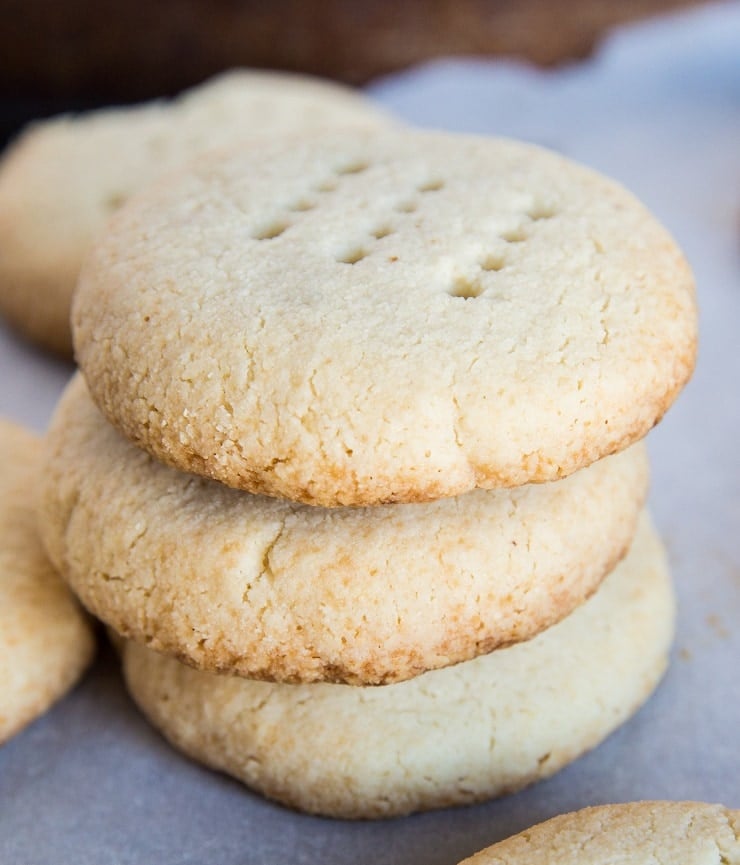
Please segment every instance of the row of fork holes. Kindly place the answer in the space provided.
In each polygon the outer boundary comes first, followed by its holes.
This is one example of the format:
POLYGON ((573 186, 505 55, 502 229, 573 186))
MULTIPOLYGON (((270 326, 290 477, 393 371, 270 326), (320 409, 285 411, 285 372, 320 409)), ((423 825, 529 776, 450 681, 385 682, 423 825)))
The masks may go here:
MULTIPOLYGON (((338 186, 338 178, 343 176, 360 174, 370 167, 367 161, 353 161, 336 170, 336 175, 321 182, 316 188, 316 193, 325 194, 334 191, 338 186)), ((257 240, 270 240, 278 237, 284 233, 292 224, 289 218, 283 218, 272 222, 256 231, 252 237, 257 240)), ((316 201, 308 197, 302 197, 287 209, 293 213, 302 213, 314 209, 317 205, 316 201)), ((336 260, 342 263, 353 264, 365 257, 368 253, 364 248, 356 248, 336 260)), ((417 187, 418 192, 425 193, 436 191, 443 188, 444 182, 438 179, 431 179, 417 187)), ((412 200, 399 202, 395 209, 400 213, 413 213, 418 207, 417 201, 412 200)), ((395 231, 390 225, 382 225, 371 232, 372 236, 378 240, 388 236, 395 231)))
MULTIPOLYGON (((369 162, 356 160, 345 165, 336 170, 335 176, 325 180, 316 186, 315 193, 322 194, 333 192, 338 186, 338 177, 362 173, 369 167, 369 162)), ((257 240, 270 240, 278 237, 284 233, 292 224, 289 218, 282 218, 274 221, 256 231, 252 236, 257 240)), ((317 205, 317 201, 309 197, 302 197, 287 209, 292 213, 303 213, 314 209, 317 205)))
MULTIPOLYGON (((479 297, 484 293, 485 287, 480 280, 480 271, 487 272, 497 272, 502 270, 506 264, 505 256, 500 253, 492 253, 484 256, 478 263, 479 271, 471 277, 465 276, 457 276, 448 290, 451 296, 467 300, 479 297)), ((501 234, 500 238, 508 244, 524 243, 528 238, 527 223, 523 223, 518 226, 501 234)), ((535 205, 525 215, 533 222, 549 219, 556 215, 554 208, 543 205, 535 205)))
MULTIPOLYGON (((370 254, 370 250, 364 246, 358 246, 337 258, 338 263, 354 264, 362 260, 370 254)), ((439 191, 444 188, 444 180, 435 178, 424 182, 417 187, 417 192, 423 194, 439 191)), ((414 213, 420 205, 416 199, 411 198, 400 201, 394 208, 397 213, 402 215, 414 213)), ((386 222, 369 232, 374 239, 380 240, 393 234, 395 230, 393 226, 386 222)), ((392 257, 390 261, 396 261, 397 257, 392 257)))
MULTIPOLYGON (((461 277, 456 279, 449 293, 454 296, 467 298, 479 296, 484 289, 476 282, 461 277)), ((487 272, 496 272, 502 270, 506 263, 502 254, 489 254, 480 261, 480 269, 487 272)), ((525 223, 499 235, 507 243, 522 243, 528 238, 525 223)), ((554 208, 539 205, 530 209, 526 214, 532 222, 549 219, 555 215, 554 208)), ((370 253, 365 247, 356 247, 336 260, 342 263, 354 264, 360 261, 370 253)), ((411 200, 402 202, 395 207, 398 213, 413 213, 417 208, 417 203, 411 200)), ((421 193, 442 189, 444 185, 442 181, 431 181, 417 188, 421 193)), ((370 233, 379 240, 393 233, 394 229, 384 224, 370 233)), ((392 257, 391 261, 398 260, 392 257)))
MULTIPOLYGON (((471 278, 462 276, 456 277, 448 292, 451 296, 466 299, 478 297, 483 293, 484 289, 477 275, 471 278)), ((369 167, 369 163, 364 161, 353 161, 338 169, 335 176, 321 182, 316 188, 317 193, 330 193, 338 187, 338 177, 362 173, 369 167)), ((275 221, 256 233, 254 237, 259 240, 268 240, 280 236, 292 224, 288 219, 275 221)), ((479 263, 479 270, 485 272, 497 272, 503 269, 506 263, 503 254, 487 254, 479 263)), ((337 258, 338 263, 353 265, 369 256, 369 250, 363 246, 358 246, 337 258)), ((541 204, 531 208, 526 214, 531 222, 549 219, 555 215, 554 208, 541 204)), ((507 243, 521 243, 527 240, 526 223, 499 235, 507 243)), ((444 186, 444 181, 437 179, 431 179, 417 186, 417 191, 422 194, 441 190, 444 186)), ((292 212, 299 213, 311 210, 317 206, 315 201, 308 198, 301 198, 288 209, 292 212)), ((394 209, 400 214, 409 214, 418 210, 418 202, 412 198, 399 202, 394 209)), ((395 229, 390 224, 384 224, 369 232, 377 241, 393 234, 395 229)))

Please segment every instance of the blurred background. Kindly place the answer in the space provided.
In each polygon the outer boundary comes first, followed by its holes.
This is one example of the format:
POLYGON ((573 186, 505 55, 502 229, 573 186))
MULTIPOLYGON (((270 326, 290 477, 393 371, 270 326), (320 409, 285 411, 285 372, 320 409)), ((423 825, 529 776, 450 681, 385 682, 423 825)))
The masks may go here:
POLYGON ((556 66, 588 56, 608 30, 619 24, 696 4, 701 0, 465 0, 175 0, 96 0, 0 0, 0 144, 30 119, 55 113, 169 95, 232 66, 253 66, 307 72, 361 85, 378 77, 436 57, 450 55, 505 56, 524 59, 543 66, 556 66))

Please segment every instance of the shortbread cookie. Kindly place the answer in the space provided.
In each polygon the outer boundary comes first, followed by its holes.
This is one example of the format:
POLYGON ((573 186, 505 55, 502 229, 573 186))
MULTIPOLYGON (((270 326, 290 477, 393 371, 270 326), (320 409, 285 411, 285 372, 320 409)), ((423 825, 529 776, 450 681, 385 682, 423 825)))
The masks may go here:
POLYGON ((593 172, 527 144, 446 134, 387 130, 373 134, 337 133, 259 154, 236 152, 206 161, 150 191, 117 216, 83 272, 74 321, 79 359, 98 405, 127 436, 169 464, 249 490, 325 506, 428 500, 474 489, 558 479, 642 437, 662 415, 692 371, 696 324, 692 277, 671 238, 630 194, 593 172))
POLYGON ((86 606, 119 632, 201 668, 281 681, 329 680, 368 684, 403 680, 429 669, 445 666, 529 637, 566 615, 591 594, 630 544, 647 485, 647 458, 641 444, 557 483, 471 493, 430 503, 359 508, 324 509, 247 493, 164 466, 126 440, 97 411, 79 374, 61 401, 50 429, 42 495, 42 534, 51 557, 86 606))
POLYGON ((740 865, 740 810, 731 810, 722 806, 696 802, 647 801, 594 807, 556 817, 492 846, 465 860, 459 865, 618 865, 657 865, 740 865))
POLYGON ((39 482, 40 442, 33 434, 6 421, 0 421, 0 744, 46 710, 72 687, 91 660, 95 642, 84 614, 45 556, 36 529, 35 500, 39 482))
POLYGON ((170 102, 156 102, 130 108, 110 109, 38 122, 19 138, 6 157, 0 171, 0 310, 21 332, 42 345, 66 356, 72 353, 69 319, 71 300, 82 260, 108 218, 127 198, 163 172, 181 164, 202 151, 258 135, 266 137, 264 146, 269 149, 281 135, 340 126, 375 127, 388 119, 367 100, 347 88, 319 80, 277 73, 235 71, 216 78, 170 102))
POLYGON ((340 817, 380 817, 475 801, 512 791, 551 774, 598 743, 629 716, 651 693, 664 670, 673 627, 673 598, 662 549, 647 520, 641 526, 631 553, 604 582, 598 593, 564 621, 530 641, 450 668, 431 672, 410 681, 381 688, 356 688, 332 684, 280 685, 199 672, 132 642, 125 649, 125 675, 134 699, 165 736, 191 756, 235 776, 266 795, 303 810, 340 817))

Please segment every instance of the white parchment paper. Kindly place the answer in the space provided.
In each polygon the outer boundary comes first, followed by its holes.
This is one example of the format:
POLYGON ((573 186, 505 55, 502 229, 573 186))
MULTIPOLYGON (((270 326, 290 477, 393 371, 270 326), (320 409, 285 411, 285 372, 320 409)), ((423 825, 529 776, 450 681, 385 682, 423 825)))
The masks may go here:
MULTIPOLYGON (((0 864, 102 865, 280 863, 366 863, 452 865, 476 850, 554 814, 592 804, 648 798, 699 799, 740 807, 740 288, 740 3, 726 3, 638 25, 615 34, 592 61, 547 73, 513 63, 444 61, 377 83, 369 92, 409 121, 432 127, 521 137, 556 149, 620 179, 649 205, 677 237, 695 268, 701 312, 701 355, 694 380, 649 440, 653 466, 652 508, 669 549, 680 602, 678 633, 670 672, 649 704, 604 744, 550 780, 511 797, 486 804, 377 823, 349 823, 302 816, 265 801, 229 779, 195 765, 169 748, 138 714, 124 692, 114 658, 106 652, 81 686, 47 715, 0 750, 0 864)), ((0 412, 42 430, 72 368, 41 355, 0 327, 0 412)))

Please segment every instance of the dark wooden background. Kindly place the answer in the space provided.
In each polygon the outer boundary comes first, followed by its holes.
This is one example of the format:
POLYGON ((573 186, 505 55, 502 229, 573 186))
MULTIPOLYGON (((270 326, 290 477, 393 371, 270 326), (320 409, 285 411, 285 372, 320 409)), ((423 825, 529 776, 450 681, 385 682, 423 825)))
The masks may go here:
POLYGON ((242 65, 305 71, 357 84, 431 58, 444 55, 514 56, 542 65, 558 64, 587 56, 607 29, 623 22, 694 4, 693 0, 425 0, 154 0, 0 0, 0 135, 4 139, 29 118, 64 111, 132 101, 171 94, 228 67, 242 65))

